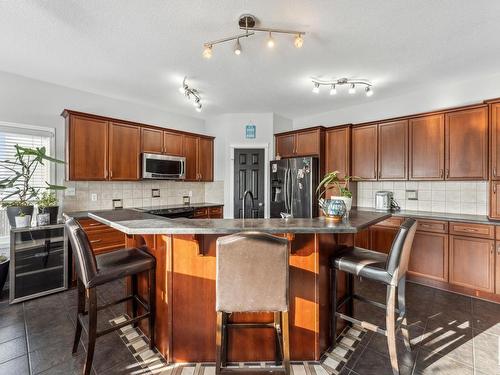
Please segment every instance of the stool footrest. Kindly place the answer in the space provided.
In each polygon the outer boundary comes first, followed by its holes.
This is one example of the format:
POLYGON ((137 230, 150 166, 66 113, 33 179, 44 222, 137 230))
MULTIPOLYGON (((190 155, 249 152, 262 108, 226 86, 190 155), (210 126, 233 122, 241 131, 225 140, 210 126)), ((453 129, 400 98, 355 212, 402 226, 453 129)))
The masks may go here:
POLYGON ((373 324, 368 322, 359 320, 355 318, 346 315, 338 312, 337 311, 336 316, 344 320, 346 320, 354 324, 356 324, 368 330, 382 334, 387 337, 387 332, 376 325, 373 324))
POLYGON ((224 325, 228 328, 273 328, 274 330, 275 326, 274 323, 227 323, 224 325))
POLYGON ((110 328, 100 331, 97 332, 97 337, 99 337, 107 334, 124 327, 130 324, 132 324, 144 319, 148 318, 150 315, 149 311, 146 313, 141 315, 130 319, 116 325, 110 328))

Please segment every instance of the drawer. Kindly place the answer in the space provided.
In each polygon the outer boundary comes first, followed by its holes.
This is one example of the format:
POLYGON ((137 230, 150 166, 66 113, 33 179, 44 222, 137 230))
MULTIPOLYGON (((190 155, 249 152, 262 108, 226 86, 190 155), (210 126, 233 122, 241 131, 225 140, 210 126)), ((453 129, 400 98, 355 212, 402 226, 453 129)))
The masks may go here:
POLYGON ((221 206, 217 206, 219 207, 210 207, 209 210, 209 217, 212 218, 222 218, 223 216, 223 207, 221 206))
POLYGON ((450 222, 450 234, 461 235, 465 236, 474 237, 494 239, 495 233, 495 228, 493 225, 481 224, 470 223, 450 222))
POLYGON ((105 226, 105 228, 100 230, 94 230, 86 232, 92 247, 95 253, 99 253, 111 250, 125 247, 125 234, 121 232, 111 228, 105 226))
POLYGON ((417 231, 431 232, 436 233, 447 233, 448 231, 448 222, 444 221, 430 220, 420 220, 420 218, 417 222, 417 231))
POLYGON ((106 228, 110 228, 108 226, 90 218, 81 218, 77 220, 79 223, 86 232, 94 230, 101 230, 106 228))
POLYGON ((404 220, 404 218, 400 217, 391 217, 387 219, 376 224, 374 225, 384 227, 399 228, 402 223, 404 220))
POLYGON ((208 208, 199 208, 195 209, 193 216, 195 218, 208 218, 208 208))

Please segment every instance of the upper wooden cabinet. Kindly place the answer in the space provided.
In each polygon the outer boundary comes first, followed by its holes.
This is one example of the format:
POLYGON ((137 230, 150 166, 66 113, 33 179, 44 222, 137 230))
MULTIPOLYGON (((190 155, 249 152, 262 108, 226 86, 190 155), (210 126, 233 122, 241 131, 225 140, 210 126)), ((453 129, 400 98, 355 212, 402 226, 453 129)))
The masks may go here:
POLYGON ((490 118, 490 140, 491 149, 490 147, 491 163, 491 171, 490 175, 492 180, 500 180, 500 103, 492 103, 489 108, 490 118))
POLYGON ((377 180, 378 174, 377 150, 378 126, 376 125, 371 125, 352 128, 352 142, 351 159, 352 175, 360 178, 364 180, 377 180))
POLYGON ((444 179, 444 160, 445 154, 444 150, 445 140, 445 134, 444 115, 440 114, 409 119, 409 180, 440 180, 444 179))
POLYGON ((293 157, 295 154, 296 134, 288 134, 284 135, 277 135, 275 138, 275 154, 284 157, 293 157))
POLYGON ((141 151, 145 153, 158 153, 158 154, 163 152, 163 131, 155 129, 147 128, 141 128, 141 151))
POLYGON ((323 126, 310 129, 278 134, 275 135, 275 154, 284 158, 288 157, 311 156, 320 156, 322 152, 323 136, 323 126))
POLYGON ((176 133, 165 131, 163 133, 163 146, 164 144, 163 153, 168 155, 183 156, 183 139, 184 135, 176 133))
POLYGON ((82 116, 71 114, 65 112, 64 115, 66 119, 66 158, 67 178, 70 180, 106 180, 108 177, 108 122, 104 120, 89 118, 82 116))
POLYGON ((378 125, 378 180, 406 180, 408 177, 407 169, 408 170, 408 120, 401 120, 392 122, 382 123, 378 125))
POLYGON ((138 180, 140 176, 140 127, 129 125, 111 122, 109 125, 109 180, 138 180))
POLYGON ((480 180, 488 178, 488 133, 487 106, 482 107, 447 113, 445 118, 446 132, 445 157, 445 179, 450 180, 480 180))
POLYGON ((336 128, 328 129, 325 133, 325 172, 339 171, 338 175, 341 179, 350 174, 350 154, 351 132, 350 126, 345 126, 336 128))
POLYGON ((193 181, 213 181, 213 139, 186 135, 183 138, 183 143, 184 155, 186 158, 186 180, 193 181))

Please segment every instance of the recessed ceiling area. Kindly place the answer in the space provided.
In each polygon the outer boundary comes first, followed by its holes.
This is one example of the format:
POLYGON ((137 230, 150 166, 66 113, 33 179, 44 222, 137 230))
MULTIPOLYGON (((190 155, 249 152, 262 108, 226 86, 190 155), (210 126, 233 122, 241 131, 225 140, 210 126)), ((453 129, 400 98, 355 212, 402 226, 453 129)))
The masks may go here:
POLYGON ((244 1, 123 1, 119 0, 53 1, 12 1, 0 1, 0 41, 1 49, 0 70, 98 94, 150 105, 169 111, 203 118, 224 113, 274 112, 293 119, 299 117, 396 96, 432 83, 441 82, 445 85, 452 82, 498 72, 500 53, 498 46, 500 2, 459 0, 433 1, 310 1, 306 0, 244 1), (252 13, 264 26, 305 31, 303 48, 298 49, 293 46, 293 35, 276 35, 274 49, 267 48, 265 34, 241 40, 242 52, 238 57, 233 52, 232 44, 216 46, 211 60, 202 58, 203 42, 238 33, 238 17, 244 13, 252 13), (311 77, 330 79, 341 77, 369 79, 377 91, 368 99, 361 90, 355 95, 315 95, 311 93, 311 77), (199 89, 203 102, 203 111, 198 114, 178 90, 184 76, 188 76, 190 84, 199 89))

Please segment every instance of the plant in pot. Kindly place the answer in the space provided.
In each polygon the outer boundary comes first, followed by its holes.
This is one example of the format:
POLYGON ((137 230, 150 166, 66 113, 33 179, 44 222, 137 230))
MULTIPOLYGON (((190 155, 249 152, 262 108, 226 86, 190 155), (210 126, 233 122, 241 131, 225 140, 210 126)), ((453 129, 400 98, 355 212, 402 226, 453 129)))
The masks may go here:
POLYGON ((0 161, 0 166, 8 171, 10 175, 0 181, 2 207, 7 208, 7 214, 9 222, 12 227, 16 227, 16 216, 20 216, 21 212, 25 216, 33 216, 33 202, 38 195, 41 189, 58 190, 62 190, 66 188, 65 186, 53 185, 45 181, 45 186, 33 186, 31 182, 39 166, 48 163, 64 163, 64 161, 53 158, 47 155, 45 147, 27 148, 15 144, 15 156, 13 160, 6 160, 0 161))
POLYGON ((58 216, 59 211, 59 207, 57 198, 55 193, 48 190, 44 190, 38 198, 36 202, 38 209, 38 214, 49 214, 49 224, 56 224, 58 216))
POLYGON ((346 176, 342 179, 338 178, 339 171, 334 171, 326 174, 319 184, 316 190, 317 193, 321 192, 319 195, 319 204, 326 216, 334 219, 334 221, 340 221, 344 215, 348 216, 352 206, 352 193, 349 189, 349 183, 353 176, 346 176), (333 190, 336 195, 332 195, 329 200, 322 198, 329 190, 333 190))
POLYGON ((2 297, 2 293, 7 277, 9 269, 9 262, 10 264, 9 258, 3 255, 0 255, 0 298, 2 297))

